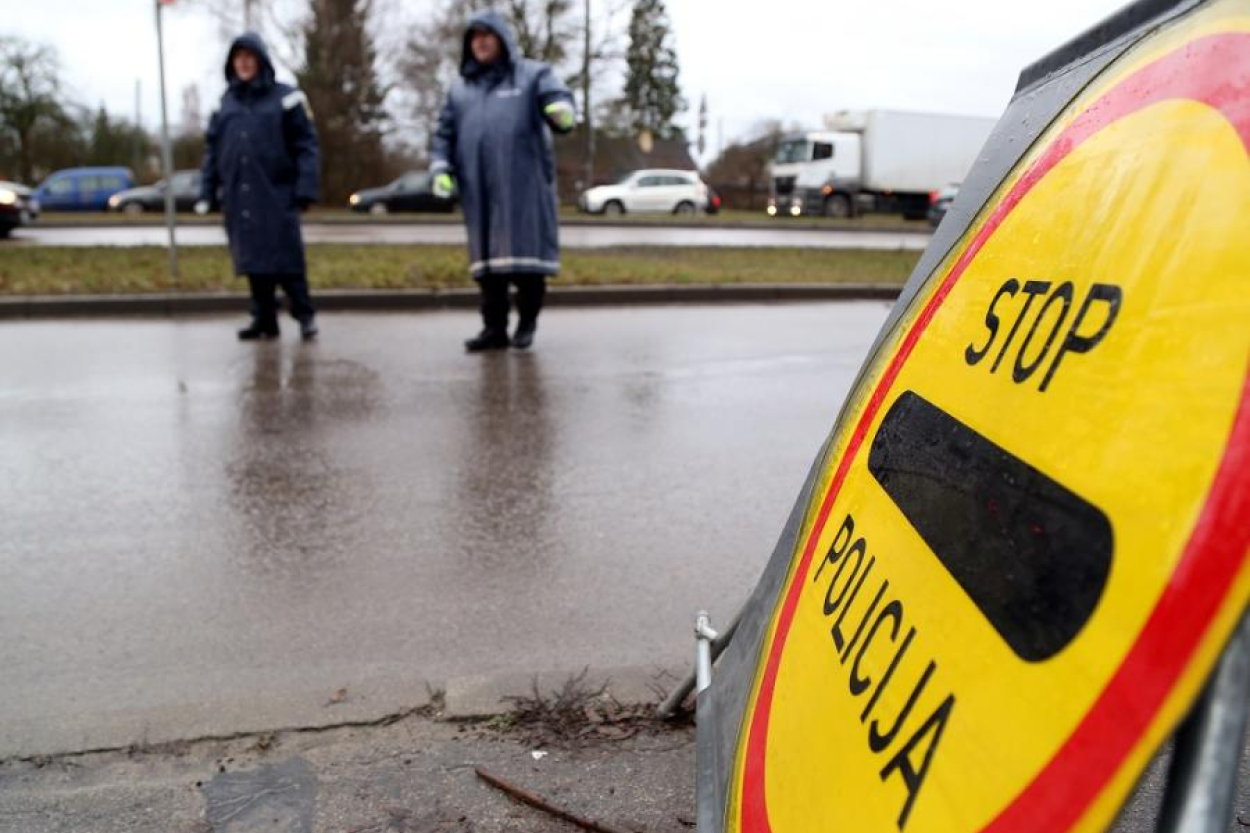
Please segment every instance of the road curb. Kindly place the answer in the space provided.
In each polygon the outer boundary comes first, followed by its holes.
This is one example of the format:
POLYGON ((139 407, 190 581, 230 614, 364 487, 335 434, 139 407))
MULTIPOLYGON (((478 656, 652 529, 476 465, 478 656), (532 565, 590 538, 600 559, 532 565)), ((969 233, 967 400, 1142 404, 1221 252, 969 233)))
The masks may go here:
MULTIPOLYGON (((707 229, 727 231, 753 230, 758 231, 815 231, 856 232, 890 234, 931 233, 933 227, 920 223, 914 226, 906 225, 860 226, 845 224, 835 225, 818 221, 788 219, 770 220, 746 220, 739 222, 684 222, 658 219, 654 220, 633 219, 615 223, 589 218, 565 218, 560 221, 560 227, 645 228, 666 229, 707 229)), ((412 221, 406 217, 391 220, 373 221, 349 217, 304 217, 304 225, 353 226, 359 227, 382 226, 460 226, 465 221, 458 216, 444 219, 426 218, 412 221)), ((27 228, 70 229, 105 229, 164 228, 163 219, 149 222, 129 222, 120 219, 91 222, 77 222, 57 220, 46 221, 42 220, 27 228)), ((189 221, 181 219, 177 227, 221 227, 220 219, 189 221)))
MULTIPOLYGON (((694 303, 698 304, 878 300, 893 301, 901 290, 898 286, 863 284, 780 284, 560 286, 556 284, 548 295, 548 305, 571 307, 647 305, 694 303)), ((126 316, 167 316, 238 312, 247 308, 248 296, 238 293, 184 293, 178 294, 45 296, 0 297, 0 320, 51 318, 126 316)), ((475 308, 480 301, 476 289, 438 290, 327 290, 316 293, 316 302, 322 311, 364 311, 377 312, 475 308)))

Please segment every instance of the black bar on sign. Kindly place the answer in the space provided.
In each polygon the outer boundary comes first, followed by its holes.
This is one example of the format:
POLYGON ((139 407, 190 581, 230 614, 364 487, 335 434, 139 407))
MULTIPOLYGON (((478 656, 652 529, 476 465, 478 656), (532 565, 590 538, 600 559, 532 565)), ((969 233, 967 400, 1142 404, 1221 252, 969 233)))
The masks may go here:
POLYGON ((1100 509, 913 392, 906 391, 892 404, 873 441, 868 462, 869 470, 916 531, 1012 650, 1025 661, 1036 662, 1051 658, 1069 644, 1089 620, 1105 587, 1113 552, 1113 533, 1109 520, 1100 509))

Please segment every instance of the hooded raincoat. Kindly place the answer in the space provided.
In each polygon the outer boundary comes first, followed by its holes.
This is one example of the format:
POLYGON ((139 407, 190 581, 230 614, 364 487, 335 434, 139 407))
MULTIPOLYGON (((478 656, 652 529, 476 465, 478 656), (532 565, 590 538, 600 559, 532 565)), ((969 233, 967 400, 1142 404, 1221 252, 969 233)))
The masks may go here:
POLYGON ((450 90, 439 120, 432 148, 432 173, 449 172, 456 178, 468 233, 471 272, 477 280, 486 275, 527 273, 553 275, 559 272, 558 228, 554 154, 551 131, 542 110, 557 101, 573 106, 572 95, 548 65, 522 57, 510 28, 499 14, 489 11, 475 15, 466 27, 459 78, 450 90), (499 62, 486 67, 474 60, 469 44, 473 29, 492 30, 503 44, 504 54, 499 62))
POLYGON ((235 270, 240 275, 291 275, 305 273, 305 262, 299 217, 300 207, 317 200, 319 188, 319 146, 306 98, 301 91, 277 81, 265 44, 257 34, 245 33, 232 43, 224 69, 229 86, 209 123, 201 180, 201 197, 222 209, 235 270), (231 58, 240 47, 254 52, 261 66, 257 77, 245 84, 234 73, 231 58))

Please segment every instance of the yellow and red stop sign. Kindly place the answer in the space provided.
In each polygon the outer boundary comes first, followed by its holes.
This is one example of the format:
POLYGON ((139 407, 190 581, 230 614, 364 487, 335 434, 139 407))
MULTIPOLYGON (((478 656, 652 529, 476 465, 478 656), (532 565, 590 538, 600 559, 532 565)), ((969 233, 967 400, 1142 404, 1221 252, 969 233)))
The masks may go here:
POLYGON ((766 636, 739 740, 727 818, 728 829, 742 831, 1056 831, 1106 828, 1152 755, 1193 701, 1250 597, 1250 2, 1215 2, 1147 38, 1108 67, 1042 134, 884 339, 843 413, 766 636))

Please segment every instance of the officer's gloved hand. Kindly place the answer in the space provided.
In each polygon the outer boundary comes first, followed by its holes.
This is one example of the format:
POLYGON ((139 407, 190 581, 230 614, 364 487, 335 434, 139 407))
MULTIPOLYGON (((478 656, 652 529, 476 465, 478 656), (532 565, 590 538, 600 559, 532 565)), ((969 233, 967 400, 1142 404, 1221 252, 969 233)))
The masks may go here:
POLYGON ((314 204, 313 200, 305 198, 299 198, 297 201, 297 205, 300 211, 305 212, 314 204))
POLYGON ((575 115, 572 105, 564 101, 556 101, 546 106, 543 110, 544 115, 554 130, 565 134, 575 127, 575 115))
POLYGON ((194 210, 196 214, 202 216, 206 215, 210 212, 211 208, 210 204, 208 200, 201 199, 195 203, 194 210))
POLYGON ((456 186, 455 181, 451 174, 446 172, 442 172, 435 175, 433 179, 432 189, 435 196, 442 199, 449 199, 454 195, 456 186))

